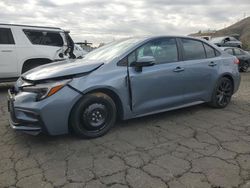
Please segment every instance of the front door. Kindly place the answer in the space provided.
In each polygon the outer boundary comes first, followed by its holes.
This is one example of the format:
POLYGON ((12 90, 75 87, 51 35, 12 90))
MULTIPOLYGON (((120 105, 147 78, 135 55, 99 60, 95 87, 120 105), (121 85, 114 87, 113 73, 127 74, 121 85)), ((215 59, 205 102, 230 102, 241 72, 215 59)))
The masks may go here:
POLYGON ((0 78, 6 78, 17 77, 17 60, 15 42, 12 33, 11 29, 9 28, 0 28, 0 78))
POLYGON ((184 85, 183 84, 183 77, 182 77, 184 70, 180 66, 179 57, 177 47, 176 38, 164 38, 155 40, 149 42, 140 47, 128 56, 128 61, 129 65, 133 62, 145 56, 153 56, 155 59, 155 65, 147 67, 143 67, 141 71, 135 70, 137 69, 133 67, 129 67, 130 82, 131 86, 132 108, 135 114, 139 115, 157 112, 167 108, 172 108, 178 106, 182 103, 184 85))

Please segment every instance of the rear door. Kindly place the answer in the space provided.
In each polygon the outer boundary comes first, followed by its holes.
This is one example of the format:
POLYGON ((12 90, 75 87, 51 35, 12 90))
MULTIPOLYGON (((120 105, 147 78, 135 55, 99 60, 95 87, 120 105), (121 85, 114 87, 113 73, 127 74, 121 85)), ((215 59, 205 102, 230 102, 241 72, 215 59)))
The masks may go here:
POLYGON ((17 69, 17 61, 16 48, 14 39, 11 28, 3 27, 0 26, 0 78, 9 78, 16 77, 18 76, 17 69))
POLYGON ((201 42, 203 41, 187 38, 181 38, 180 41, 182 47, 183 61, 182 66, 185 71, 183 76, 184 78, 184 90, 183 95, 184 99, 184 103, 200 102, 209 100, 214 86, 215 80, 218 70, 218 65, 220 61, 216 56, 216 50, 208 44, 201 42))
POLYGON ((129 65, 141 57, 146 56, 153 56, 156 60, 156 64, 152 66, 148 67, 143 67, 141 71, 137 71, 135 67, 129 67, 129 72, 131 89, 132 107, 134 113, 138 115, 150 113, 160 111, 167 108, 171 108, 182 104, 183 96, 184 81, 182 76, 183 72, 180 66, 181 62, 179 62, 178 50, 176 40, 175 38, 161 38, 149 42, 140 47, 128 56, 128 61, 129 65))

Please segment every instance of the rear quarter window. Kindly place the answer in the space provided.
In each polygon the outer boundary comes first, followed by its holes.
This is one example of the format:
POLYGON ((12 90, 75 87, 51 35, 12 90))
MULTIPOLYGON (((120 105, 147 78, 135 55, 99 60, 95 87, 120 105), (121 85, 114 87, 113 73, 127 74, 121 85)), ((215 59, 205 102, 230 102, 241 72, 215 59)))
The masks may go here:
POLYGON ((63 47, 63 40, 59 32, 42 31, 32 30, 23 30, 25 34, 28 38, 32 44, 37 45, 55 46, 61 47, 62 45, 63 47))
POLYGON ((0 28, 0 44, 15 44, 13 36, 10 28, 0 28))
POLYGON ((217 50, 205 43, 203 43, 204 45, 205 50, 206 54, 207 59, 208 58, 212 58, 220 55, 220 51, 219 53, 217 50))

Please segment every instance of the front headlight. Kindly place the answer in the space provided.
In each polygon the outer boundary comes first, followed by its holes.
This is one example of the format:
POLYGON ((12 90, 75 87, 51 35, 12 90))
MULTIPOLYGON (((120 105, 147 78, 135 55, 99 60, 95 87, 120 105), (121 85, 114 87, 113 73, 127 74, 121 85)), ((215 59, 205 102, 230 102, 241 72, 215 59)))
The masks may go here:
POLYGON ((56 93, 61 89, 68 83, 72 80, 70 79, 66 80, 58 81, 53 81, 39 84, 30 86, 26 86, 22 87, 22 91, 27 92, 36 93, 37 95, 37 101, 41 100, 50 96, 56 93))

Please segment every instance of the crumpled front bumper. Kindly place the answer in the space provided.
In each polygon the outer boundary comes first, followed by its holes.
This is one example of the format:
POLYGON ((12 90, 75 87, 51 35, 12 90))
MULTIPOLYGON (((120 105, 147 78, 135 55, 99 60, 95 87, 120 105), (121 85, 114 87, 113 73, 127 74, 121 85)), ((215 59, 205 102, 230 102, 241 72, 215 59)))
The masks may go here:
POLYGON ((53 95, 47 98, 40 101, 36 101, 36 94, 32 93, 25 92, 19 91, 18 93, 13 89, 8 90, 8 101, 9 117, 9 121, 10 125, 14 130, 24 132, 29 134, 36 135, 42 132, 46 134, 52 135, 56 135, 67 134, 69 130, 68 124, 70 113, 74 105, 79 99, 82 95, 77 92, 69 87, 66 86, 53 95))
POLYGON ((9 121, 11 128, 17 131, 21 131, 27 133, 27 134, 36 135, 42 132, 46 132, 46 131, 43 124, 41 119, 38 114, 32 111, 26 109, 20 108, 14 108, 15 95, 10 91, 12 90, 8 90, 8 105, 9 117, 9 121), (23 119, 19 119, 16 117, 16 113, 18 113, 22 114, 24 118, 23 119))

